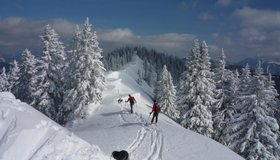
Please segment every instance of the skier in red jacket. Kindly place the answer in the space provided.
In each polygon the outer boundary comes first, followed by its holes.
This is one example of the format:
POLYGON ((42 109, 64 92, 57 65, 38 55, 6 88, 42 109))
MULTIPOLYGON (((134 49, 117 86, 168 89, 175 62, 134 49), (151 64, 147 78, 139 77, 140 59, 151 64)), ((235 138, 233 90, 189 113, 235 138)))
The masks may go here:
POLYGON ((128 102, 130 102, 131 112, 132 114, 133 112, 133 106, 136 102, 136 99, 132 96, 130 94, 127 96, 129 96, 128 100, 126 102, 130 101, 128 102))
POLYGON ((155 121, 156 124, 158 120, 158 115, 160 111, 160 108, 156 101, 157 100, 153 100, 154 103, 152 108, 152 112, 150 112, 150 114, 153 113, 153 116, 151 122, 152 124, 154 120, 154 118, 156 118, 155 121))

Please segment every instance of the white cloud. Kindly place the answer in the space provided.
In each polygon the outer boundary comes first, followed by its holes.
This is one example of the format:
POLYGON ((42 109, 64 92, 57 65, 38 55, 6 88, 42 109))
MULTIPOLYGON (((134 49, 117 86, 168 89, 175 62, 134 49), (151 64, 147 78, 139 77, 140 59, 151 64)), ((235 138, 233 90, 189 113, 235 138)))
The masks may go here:
MULTIPOLYGON (((20 55, 23 49, 27 48, 31 50, 33 54, 41 54, 42 41, 38 36, 43 34, 44 27, 49 23, 53 29, 54 28, 60 37, 62 42, 68 44, 74 34, 75 28, 76 25, 64 19, 55 19, 47 21, 42 21, 30 20, 19 17, 11 17, 4 19, 0 19, 0 49, 2 53, 4 52, 6 56, 12 56, 9 54, 15 54, 20 55)), ((162 52, 174 54, 182 57, 189 52, 192 43, 196 36, 191 34, 166 33, 157 35, 136 35, 132 30, 128 28, 104 29, 99 28, 95 28, 93 22, 93 29, 97 31, 97 34, 100 45, 103 48, 104 52, 112 51, 114 49, 127 45, 137 45, 146 47, 154 49, 162 52)))
POLYGON ((164 34, 158 35, 146 36, 141 38, 141 42, 147 45, 154 46, 159 46, 165 48, 171 48, 169 49, 180 48, 185 43, 191 42, 194 40, 195 36, 190 34, 186 34, 170 33, 166 33, 164 34))
POLYGON ((280 55, 280 51, 276 51, 272 53, 272 55, 279 56, 280 55))
POLYGON ((234 11, 233 15, 240 18, 241 22, 240 29, 238 33, 231 35, 231 37, 235 43, 231 46, 238 51, 241 56, 250 56, 252 57, 257 55, 262 56, 269 56, 274 55, 279 52, 280 48, 279 44, 280 42, 280 11, 271 10, 257 9, 249 7, 244 7, 234 11))
MULTIPOLYGON (((270 45, 274 41, 280 42, 280 37, 274 35, 279 35, 280 23, 280 13, 279 11, 267 10, 255 9, 248 7, 244 7, 241 9, 237 9, 234 13, 234 15, 240 18, 241 18, 241 24, 242 24, 240 32, 240 36, 242 37, 253 46, 256 45, 260 45, 265 44, 264 48, 265 47, 270 45)), ((269 46, 272 47, 274 46, 269 46)))
POLYGON ((57 33, 63 37, 68 39, 72 37, 74 35, 73 31, 74 32, 76 28, 76 25, 72 23, 67 20, 63 19, 56 19, 52 20, 48 23, 50 24, 52 28, 54 28, 57 33))
POLYGON ((216 3, 217 5, 225 7, 225 6, 229 6, 231 4, 231 0, 218 0, 216 3))
POLYGON ((187 46, 191 46, 191 44, 195 38, 195 36, 190 34, 186 34, 168 33, 156 35, 149 35, 145 36, 137 35, 134 33, 129 29, 125 29, 117 28, 119 29, 105 30, 101 30, 97 31, 99 39, 101 43, 100 43, 103 47, 105 52, 107 52, 117 48, 120 47, 127 45, 133 45, 144 46, 148 48, 155 49, 162 52, 175 54, 179 56, 185 56, 184 54, 189 51, 187 46))
POLYGON ((234 14, 242 19, 242 25, 247 27, 262 28, 260 29, 280 28, 280 11, 266 10, 250 8, 251 7, 244 7, 241 9, 237 9, 234 13, 234 14))
POLYGON ((208 13, 204 13, 200 15, 199 18, 199 19, 204 20, 210 20, 214 19, 214 16, 213 16, 208 13))
POLYGON ((99 39, 100 40, 106 42, 120 42, 118 43, 124 42, 128 42, 136 38, 132 31, 131 30, 127 28, 124 29, 120 28, 116 28, 118 29, 106 30, 101 30, 98 32, 99 36, 98 35, 99 39))
POLYGON ((265 32, 263 32, 260 30, 252 28, 244 28, 246 29, 242 29, 240 32, 240 35, 245 38, 246 38, 248 42, 253 43, 260 43, 264 42, 267 38, 267 36, 265 32))
POLYGON ((73 34, 74 28, 75 28, 73 24, 66 20, 60 19, 56 19, 48 21, 33 21, 18 17, 11 17, 4 19, 0 19, 0 32, 1 36, 0 43, 1 41, 0 46, 5 47, 9 46, 14 45, 14 47, 21 46, 30 47, 32 48, 37 46, 40 44, 40 40, 39 35, 43 34, 43 30, 46 25, 49 24, 58 32, 61 37, 68 37, 73 34))

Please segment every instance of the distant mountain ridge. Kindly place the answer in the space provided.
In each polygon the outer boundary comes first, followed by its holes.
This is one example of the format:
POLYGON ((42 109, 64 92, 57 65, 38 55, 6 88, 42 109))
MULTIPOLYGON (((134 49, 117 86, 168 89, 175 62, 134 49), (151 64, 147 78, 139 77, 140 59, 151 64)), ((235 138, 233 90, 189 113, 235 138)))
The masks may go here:
POLYGON ((280 57, 257 57, 253 58, 247 58, 237 63, 236 64, 236 65, 245 66, 247 63, 250 67, 250 68, 254 70, 258 61, 261 61, 262 65, 262 67, 264 70, 265 74, 271 73, 273 75, 280 75, 280 57))

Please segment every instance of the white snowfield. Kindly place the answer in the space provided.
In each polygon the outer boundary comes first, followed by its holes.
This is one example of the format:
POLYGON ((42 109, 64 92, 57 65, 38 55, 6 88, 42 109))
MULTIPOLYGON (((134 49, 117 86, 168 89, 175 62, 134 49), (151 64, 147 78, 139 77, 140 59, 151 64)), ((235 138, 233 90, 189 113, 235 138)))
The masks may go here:
POLYGON ((89 144, 57 124, 30 106, 15 99, 15 97, 10 93, 4 92, 0 92, 0 160, 91 160, 89 159, 99 160, 108 159, 100 150, 98 147, 89 144))
POLYGON ((130 155, 130 160, 241 160, 243 158, 233 152, 233 151, 211 139, 193 132, 182 127, 163 114, 159 114, 159 120, 157 124, 150 124, 151 117, 149 117, 149 112, 151 111, 152 99, 151 101, 152 90, 145 82, 140 85, 135 82, 138 78, 137 72, 142 66, 142 62, 139 58, 135 57, 134 61, 126 65, 121 71, 111 72, 107 73, 106 78, 106 88, 104 92, 103 99, 100 106, 95 105, 93 115, 87 120, 74 125, 70 129, 77 135, 91 144, 99 146, 102 151, 109 156, 110 156, 113 151, 127 150, 130 155), (130 108, 129 103, 125 103, 128 97, 128 93, 135 97, 137 102, 134 108, 134 113, 130 114, 130 108), (123 103, 120 104, 116 101, 120 98, 124 99, 123 103))
POLYGON ((10 93, 0 92, 0 160, 112 160, 111 153, 115 150, 127 150, 130 155, 130 160, 241 160, 242 158, 224 146, 206 137, 185 129, 163 114, 160 114, 158 124, 148 124, 150 120, 149 113, 151 110, 151 100, 152 90, 144 83, 140 85, 136 83, 138 69, 142 68, 140 59, 136 58, 133 62, 125 66, 123 70, 116 72, 108 72, 107 77, 106 88, 104 92, 104 97, 101 104, 92 104, 93 115, 87 120, 78 122, 69 128, 72 132, 68 131, 28 105, 19 101, 10 93), (117 104, 117 99, 122 98, 125 102, 128 94, 133 95, 137 101, 133 114, 130 113, 130 108, 128 103, 117 104))

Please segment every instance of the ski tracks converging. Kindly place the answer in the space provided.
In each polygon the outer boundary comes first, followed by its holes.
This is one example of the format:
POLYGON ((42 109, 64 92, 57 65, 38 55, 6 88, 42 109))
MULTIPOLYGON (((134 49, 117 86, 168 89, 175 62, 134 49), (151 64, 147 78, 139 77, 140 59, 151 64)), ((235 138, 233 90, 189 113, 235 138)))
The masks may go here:
POLYGON ((150 144, 150 151, 144 159, 145 160, 161 160, 162 158, 163 141, 163 137, 164 139, 162 132, 158 127, 159 126, 155 126, 151 125, 153 126, 147 127, 151 135, 150 144))
MULTIPOLYGON (((149 141, 150 146, 149 151, 146 155, 148 155, 143 159, 146 160, 161 160, 162 158, 162 154, 164 137, 162 131, 157 125, 158 124, 152 124, 150 125, 148 124, 149 122, 143 118, 141 114, 135 113, 134 116, 137 120, 138 122, 142 124, 140 129, 139 129, 135 138, 132 142, 127 148, 127 150, 133 158, 133 152, 135 152, 140 145, 146 140, 149 141)), ((121 121, 127 123, 123 114, 120 114, 120 117, 121 121)), ((122 106, 122 112, 124 111, 122 106)))

